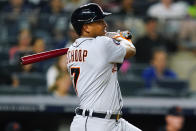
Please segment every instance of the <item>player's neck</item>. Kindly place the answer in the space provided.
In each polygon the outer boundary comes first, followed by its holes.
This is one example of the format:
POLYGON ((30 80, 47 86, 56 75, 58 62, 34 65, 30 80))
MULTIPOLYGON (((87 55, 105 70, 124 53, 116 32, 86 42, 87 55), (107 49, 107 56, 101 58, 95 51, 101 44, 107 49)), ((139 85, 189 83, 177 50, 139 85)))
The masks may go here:
POLYGON ((84 38, 93 38, 98 37, 93 34, 89 32, 82 32, 82 35, 79 37, 84 38))
POLYGON ((86 36, 80 36, 80 38, 94 38, 96 37, 86 36))
POLYGON ((95 38, 97 36, 85 35, 81 35, 80 38, 95 38))

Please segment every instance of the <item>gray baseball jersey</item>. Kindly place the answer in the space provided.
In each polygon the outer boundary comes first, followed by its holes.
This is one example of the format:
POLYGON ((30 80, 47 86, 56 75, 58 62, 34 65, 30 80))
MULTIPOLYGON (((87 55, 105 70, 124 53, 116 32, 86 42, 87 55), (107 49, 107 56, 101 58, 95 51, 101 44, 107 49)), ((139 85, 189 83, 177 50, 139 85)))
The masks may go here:
POLYGON ((122 98, 120 89, 119 84, 117 78, 117 67, 115 63, 122 63, 124 59, 126 53, 126 49, 118 42, 108 37, 104 36, 100 36, 95 38, 80 38, 75 41, 69 48, 67 55, 67 67, 72 77, 73 84, 75 88, 76 93, 80 100, 80 108, 85 109, 93 110, 97 112, 102 112, 111 111, 116 114, 122 107, 122 98))

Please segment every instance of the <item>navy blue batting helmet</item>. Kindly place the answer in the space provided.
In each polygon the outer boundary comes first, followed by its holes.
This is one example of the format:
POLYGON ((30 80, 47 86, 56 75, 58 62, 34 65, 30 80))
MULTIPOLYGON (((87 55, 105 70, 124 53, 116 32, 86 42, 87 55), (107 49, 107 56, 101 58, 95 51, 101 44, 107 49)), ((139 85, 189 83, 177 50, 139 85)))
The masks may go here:
POLYGON ((86 4, 82 6, 81 6, 75 10, 72 14, 71 18, 71 22, 73 26, 73 27, 78 35, 81 35, 81 29, 84 24, 91 23, 104 18, 104 17, 109 15, 112 13, 104 12, 103 11, 99 5, 94 3, 88 3, 90 4, 86 4))

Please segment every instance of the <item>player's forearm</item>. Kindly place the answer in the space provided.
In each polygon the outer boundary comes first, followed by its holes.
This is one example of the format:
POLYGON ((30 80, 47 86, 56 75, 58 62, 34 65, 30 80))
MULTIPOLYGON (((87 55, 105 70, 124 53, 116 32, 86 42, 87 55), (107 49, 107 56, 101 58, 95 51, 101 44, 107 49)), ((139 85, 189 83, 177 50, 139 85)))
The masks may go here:
POLYGON ((126 57, 126 59, 131 57, 135 55, 136 53, 136 49, 134 45, 133 45, 131 40, 122 39, 120 42, 120 43, 124 48, 125 46, 126 52, 125 59, 126 57))
POLYGON ((130 58, 136 54, 136 48, 129 47, 125 47, 126 49, 126 53, 125 57, 126 59, 130 58))
POLYGON ((129 58, 135 55, 136 54, 136 50, 135 47, 132 42, 131 39, 124 37, 123 34, 120 33, 120 34, 114 32, 112 33, 108 33, 108 36, 120 42, 120 45, 124 47, 126 49, 126 53, 125 58, 129 58))

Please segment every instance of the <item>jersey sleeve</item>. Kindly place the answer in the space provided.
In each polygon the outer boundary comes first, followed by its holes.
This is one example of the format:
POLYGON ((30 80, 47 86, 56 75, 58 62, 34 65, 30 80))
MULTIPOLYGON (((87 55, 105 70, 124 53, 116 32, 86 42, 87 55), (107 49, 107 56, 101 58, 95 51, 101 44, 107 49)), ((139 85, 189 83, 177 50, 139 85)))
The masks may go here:
POLYGON ((124 47, 121 45, 119 44, 121 43, 111 38, 107 37, 103 37, 102 39, 104 48, 104 55, 107 55, 105 56, 107 61, 110 63, 122 63, 126 54, 126 50, 125 47, 124 47))

